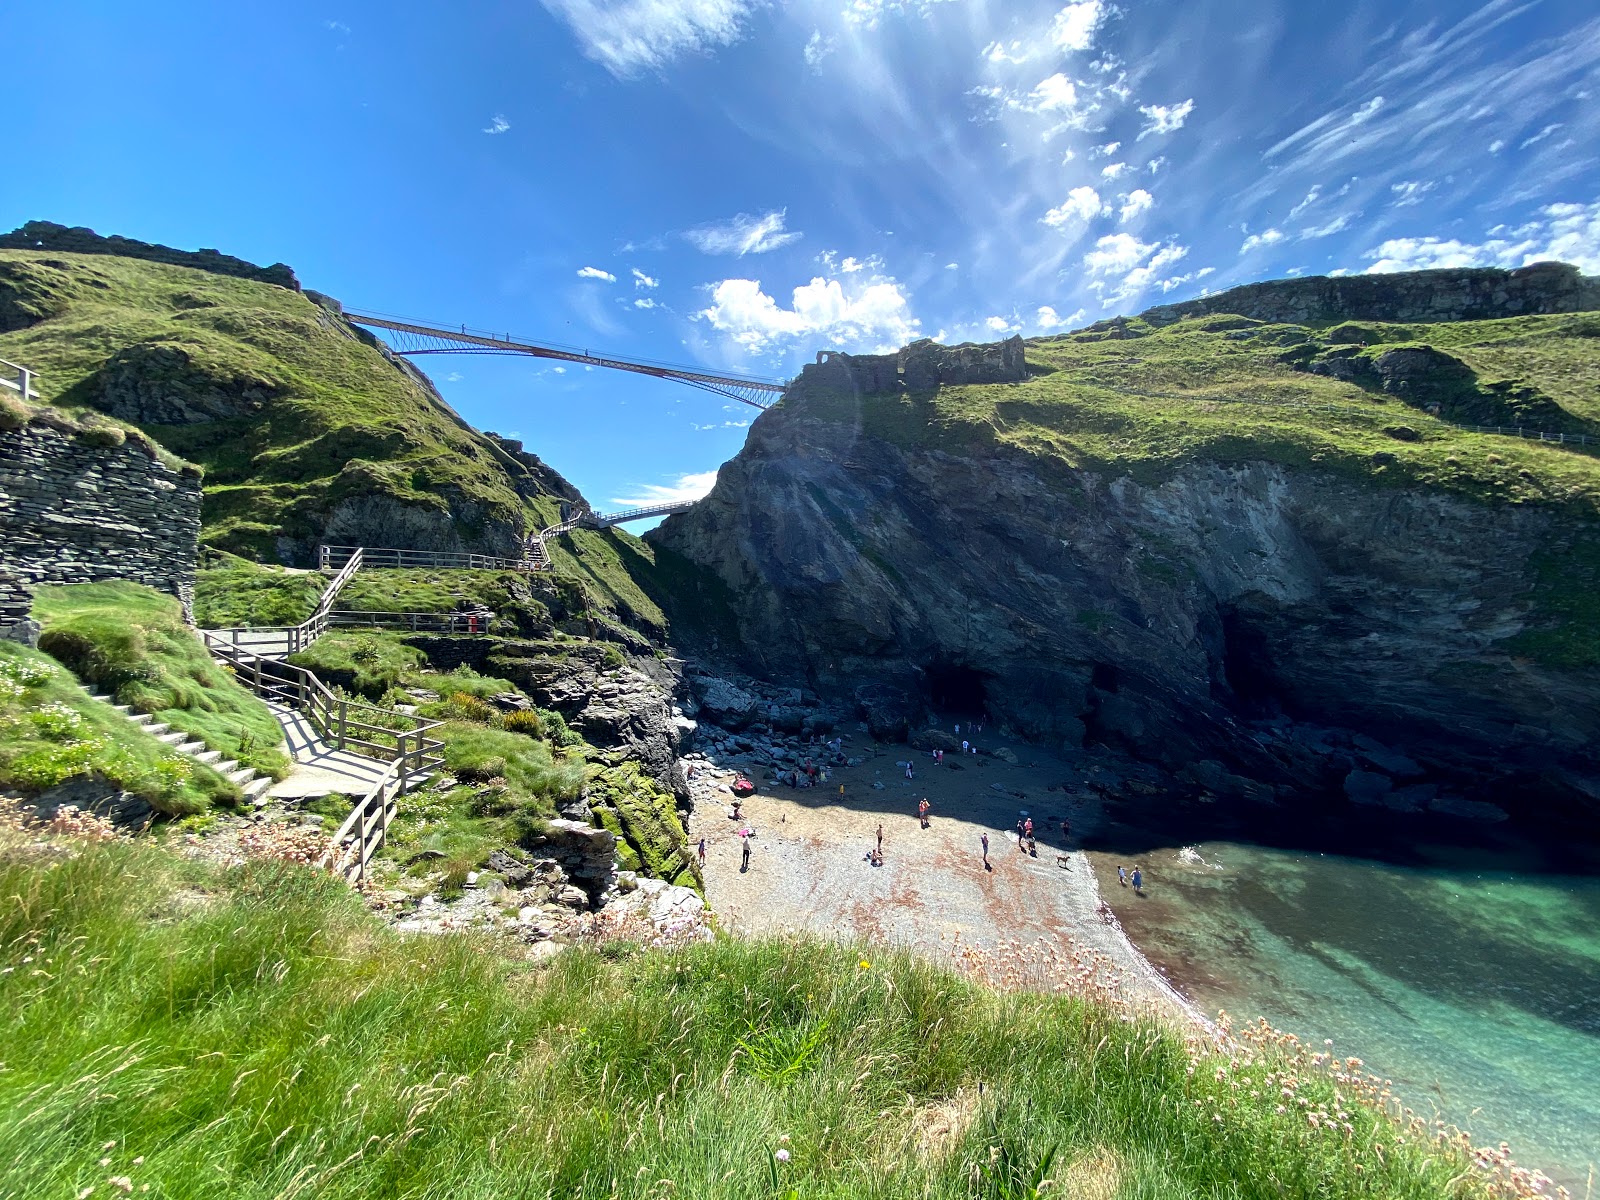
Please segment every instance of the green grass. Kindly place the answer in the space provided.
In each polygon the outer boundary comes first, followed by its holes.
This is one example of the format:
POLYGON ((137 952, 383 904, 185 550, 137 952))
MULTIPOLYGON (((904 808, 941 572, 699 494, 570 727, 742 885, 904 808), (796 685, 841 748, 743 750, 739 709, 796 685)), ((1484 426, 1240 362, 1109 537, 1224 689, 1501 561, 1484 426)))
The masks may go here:
MULTIPOLYGON (((1458 430, 1395 398, 1297 369, 1286 357, 1314 355, 1331 346, 1314 330, 1212 317, 1190 320, 1124 340, 1096 340, 1083 334, 1031 341, 1027 347, 1032 375, 1021 383, 949 387, 929 396, 859 397, 844 393, 813 393, 793 400, 807 415, 847 423, 897 444, 961 452, 1003 449, 1028 455, 1045 472, 1086 469, 1157 485, 1190 463, 1265 461, 1332 472, 1370 485, 1432 488, 1486 503, 1548 506, 1590 519, 1600 513, 1600 456, 1571 448, 1458 430), (1415 429, 1421 440, 1401 441, 1383 431, 1401 424, 1415 429)), ((1569 405, 1573 420, 1591 420, 1600 383, 1600 360, 1595 337, 1572 332, 1593 318, 1561 316, 1403 328, 1408 338, 1457 355, 1478 371, 1478 385, 1534 388, 1569 405)))
POLYGON ((242 399, 242 414, 195 424, 144 427, 167 450, 205 466, 204 541, 259 560, 277 558, 279 538, 310 538, 319 517, 344 500, 380 494, 423 510, 444 511, 453 497, 479 513, 477 529, 464 518, 458 528, 470 539, 490 520, 518 532, 528 524, 521 494, 538 491, 531 473, 485 438, 463 424, 369 342, 302 295, 286 288, 185 267, 121 257, 0 249, 0 267, 11 286, 29 294, 38 324, 0 335, 0 358, 25 363, 40 373, 45 399, 79 412, 101 405, 104 380, 122 374, 182 395, 242 399))
POLYGON ((259 564, 224 552, 209 556, 212 564, 198 570, 195 595, 195 621, 202 629, 249 625, 283 626, 300 624, 311 616, 329 577, 318 572, 292 571, 281 567, 259 564))
POLYGON ((238 789, 217 773, 187 759, 136 728, 111 706, 89 699, 64 668, 47 655, 12 642, 0 641, 0 788, 31 796, 71 780, 97 775, 120 789, 141 797, 157 811, 174 817, 198 813, 214 804, 233 805, 241 799, 238 789))
POLYGON ((184 622, 176 600, 139 584, 116 582, 37 588, 33 612, 44 628, 40 646, 88 682, 129 705, 205 742, 208 747, 281 779, 288 769, 282 730, 263 703, 218 666, 184 622))
POLYGON ((421 674, 426 660, 422 652, 401 642, 403 634, 375 631, 368 632, 330 631, 315 641, 310 647, 289 657, 288 662, 313 670, 324 683, 341 687, 374 701, 380 700, 405 677, 421 674))
POLYGON ((611 767, 594 767, 589 786, 588 801, 599 823, 616 836, 618 861, 622 869, 636 871, 680 885, 698 888, 702 885, 697 862, 675 805, 675 797, 643 773, 634 761, 611 767))
MULTIPOLYGON (((226 873, 137 844, 89 843, 41 862, 13 846, 0 849, 0 1015, 7 1049, 0 1079, 0 1191, 19 1200, 123 1192, 163 1197, 316 1198, 694 1197, 698 1200, 1005 1198, 1038 1195, 1168 1198, 1487 1197, 1460 1153, 1421 1141, 1397 1145, 1397 1127, 1351 1104, 1351 1133, 1318 1131, 1259 1077, 1278 1059, 1250 1065, 1190 1054, 1178 1037, 1077 998, 991 992, 908 955, 805 941, 717 942, 677 950, 571 949, 539 968, 465 935, 406 939, 381 926, 340 882, 300 867, 254 864, 226 873), (1059 1185, 1037 1194, 1026 1183, 1048 1159, 1059 1185)), ((1338 1104, 1328 1075, 1296 1061, 1297 1091, 1317 1106, 1338 1104)))

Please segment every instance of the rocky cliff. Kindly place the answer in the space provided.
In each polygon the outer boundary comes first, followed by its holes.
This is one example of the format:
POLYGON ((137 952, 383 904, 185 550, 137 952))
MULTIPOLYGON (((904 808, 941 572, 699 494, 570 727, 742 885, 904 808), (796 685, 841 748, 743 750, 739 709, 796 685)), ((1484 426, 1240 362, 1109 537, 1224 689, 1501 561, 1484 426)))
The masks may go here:
MULTIPOLYGON (((1305 356, 1328 351, 1314 330, 1215 315, 1110 341, 1096 334, 1029 343, 1026 381, 940 389, 921 399, 824 380, 800 385, 761 419, 706 499, 649 537, 715 573, 727 588, 731 628, 715 644, 747 670, 853 700, 882 735, 902 734, 936 712, 988 711, 1009 734, 1049 743, 1125 749, 1204 789, 1279 798, 1336 792, 1411 808, 1445 795, 1519 811, 1599 812, 1595 740, 1600 730, 1600 630, 1580 599, 1600 581, 1600 463, 1584 449, 1465 433, 1427 414, 1411 399, 1304 372, 1305 356), (1390 771, 1351 749, 1363 737, 1390 771)), ((1565 417, 1588 422, 1600 404, 1590 318, 1527 317, 1423 330, 1475 378, 1536 389, 1565 417)), ((1404 297, 1427 285, 1402 276, 1391 284, 1404 297)))

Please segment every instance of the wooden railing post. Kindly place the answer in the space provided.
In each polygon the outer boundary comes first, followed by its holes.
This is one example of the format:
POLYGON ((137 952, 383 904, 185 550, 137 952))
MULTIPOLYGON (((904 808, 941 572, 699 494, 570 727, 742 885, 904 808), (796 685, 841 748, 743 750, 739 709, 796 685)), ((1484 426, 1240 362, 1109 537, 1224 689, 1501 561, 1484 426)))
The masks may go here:
POLYGON ((337 724, 337 735, 338 747, 342 752, 346 747, 346 738, 347 732, 346 728, 348 701, 342 697, 338 701, 339 705, 337 724))

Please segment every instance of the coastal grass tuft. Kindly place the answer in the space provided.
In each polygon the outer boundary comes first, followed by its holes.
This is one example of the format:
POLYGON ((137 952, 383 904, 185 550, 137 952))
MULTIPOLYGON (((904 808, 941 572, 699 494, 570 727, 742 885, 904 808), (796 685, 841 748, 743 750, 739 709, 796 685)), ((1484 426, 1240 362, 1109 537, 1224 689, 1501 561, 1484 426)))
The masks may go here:
POLYGON ((1344 1116, 1331 1128, 1274 1093, 1233 1085, 1276 1068, 1270 1046, 1240 1058, 1198 1049, 1159 1026, 1078 997, 993 991, 907 953, 806 940, 716 941, 653 951, 572 946, 541 966, 473 935, 407 938, 380 924, 342 882, 301 866, 254 862, 227 871, 134 842, 53 844, 6 834, 0 844, 0 1018, 7 1032, 0 1096, 0 1190, 18 1200, 90 1194, 364 1197, 669 1197, 751 1200, 788 1196, 963 1198, 1061 1194, 1166 1197, 1489 1198, 1490 1184, 1454 1146, 1407 1136, 1389 1117, 1340 1100, 1336 1078, 1293 1060, 1295 1097, 1344 1116))
POLYGON ((184 620, 176 599, 147 587, 124 581, 36 588, 33 612, 44 628, 39 645, 88 682, 126 704, 202 741, 225 756, 279 778, 288 772, 282 729, 264 704, 213 660, 184 620))
POLYGON ((97 777, 144 800, 158 812, 175 817, 201 813, 214 804, 233 805, 241 798, 237 788, 217 773, 178 754, 130 723, 111 706, 90 699, 61 665, 47 655, 12 642, 0 641, 0 789, 33 797, 64 783, 97 777))
POLYGON ((300 624, 312 615, 329 578, 319 572, 301 571, 257 563, 225 552, 211 552, 208 563, 197 571, 195 594, 195 621, 202 628, 245 626, 284 626, 300 624))

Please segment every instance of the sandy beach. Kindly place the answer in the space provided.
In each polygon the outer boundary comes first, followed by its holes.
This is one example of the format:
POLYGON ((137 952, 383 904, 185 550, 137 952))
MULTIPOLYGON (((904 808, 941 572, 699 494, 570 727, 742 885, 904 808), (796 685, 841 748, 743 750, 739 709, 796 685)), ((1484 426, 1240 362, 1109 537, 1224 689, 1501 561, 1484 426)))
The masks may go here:
POLYGON ((858 733, 845 748, 861 765, 833 769, 828 784, 802 790, 774 784, 749 770, 759 792, 744 802, 742 820, 730 820, 732 766, 701 765, 692 784, 697 806, 688 826, 692 842, 707 839, 706 896, 723 928, 737 935, 796 931, 897 945, 948 961, 957 944, 987 950, 1020 945, 1086 951, 1111 965, 1126 998, 1186 1022, 1204 1020, 1131 945, 1118 924, 1105 920, 1094 869, 1077 841, 1104 820, 1100 796, 1081 785, 1081 768, 1034 747, 1015 746, 1015 764, 987 755, 947 756, 945 766, 903 744, 879 744, 858 733), (1014 826, 1025 815, 1034 819, 1037 856, 1019 851, 1014 826), (752 829, 750 867, 742 871, 739 828, 752 829), (866 860, 882 824, 884 864, 876 867, 866 860), (921 828, 916 810, 923 797, 931 803, 928 828, 921 828), (984 866, 981 837, 989 835, 989 869, 984 866), (914 779, 905 779, 905 761, 913 762, 914 779), (1073 832, 1064 840, 1063 819, 1073 832))

